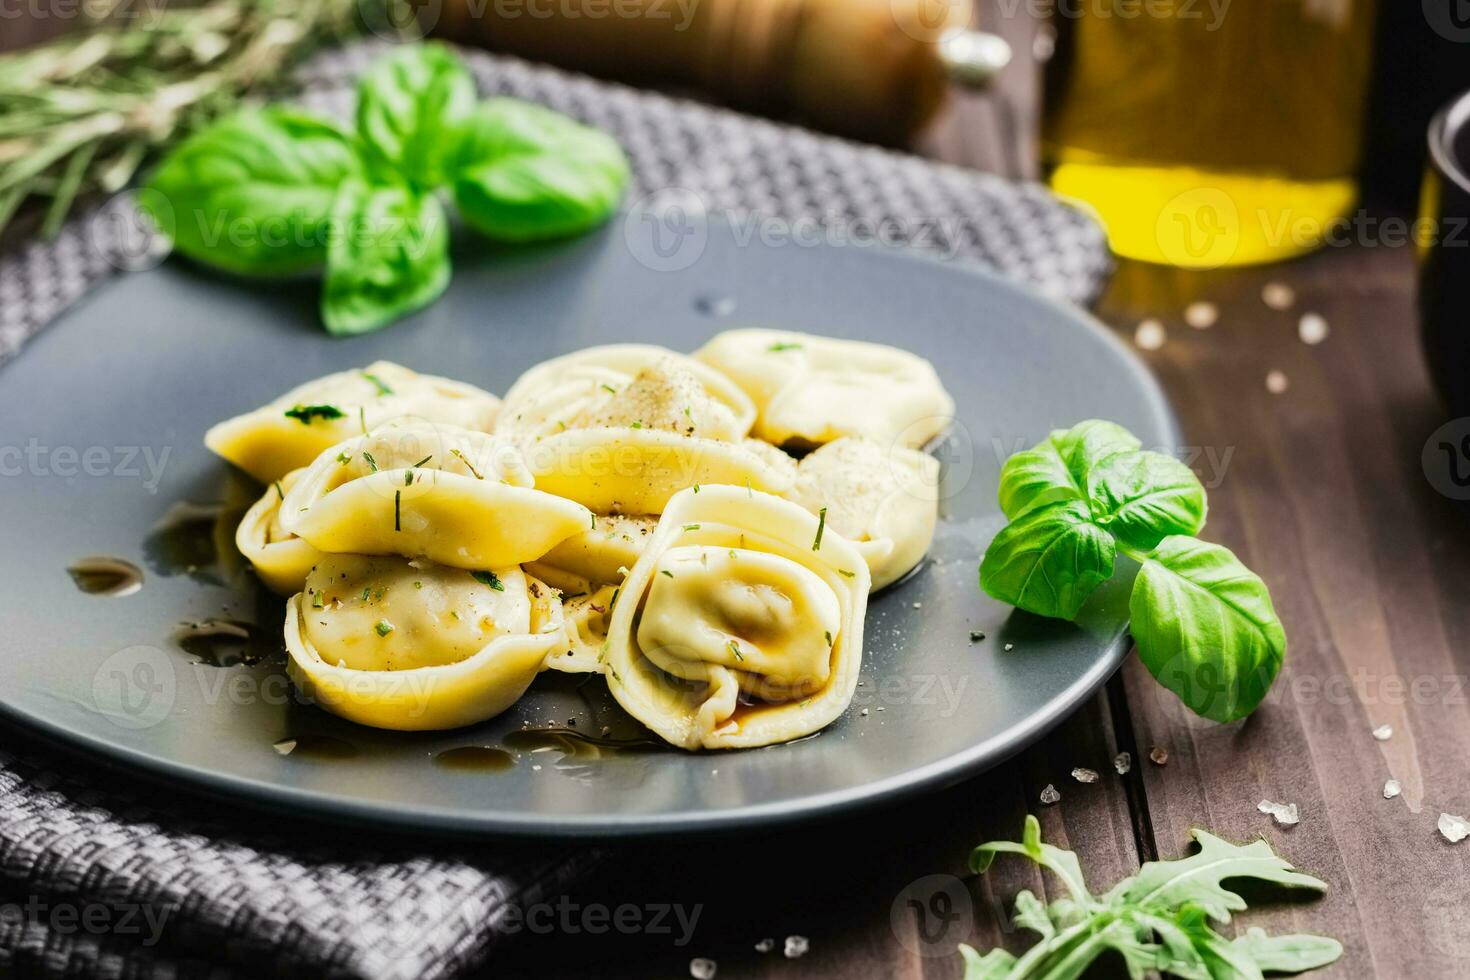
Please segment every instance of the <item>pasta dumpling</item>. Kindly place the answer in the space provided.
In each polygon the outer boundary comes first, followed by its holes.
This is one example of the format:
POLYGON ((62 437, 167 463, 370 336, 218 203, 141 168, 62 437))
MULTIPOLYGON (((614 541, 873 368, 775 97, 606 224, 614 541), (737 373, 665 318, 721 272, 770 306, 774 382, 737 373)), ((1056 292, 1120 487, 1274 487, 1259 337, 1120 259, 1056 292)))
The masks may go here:
POLYGON ((595 518, 591 526, 559 543, 531 566, 533 573, 567 592, 591 592, 599 586, 621 582, 627 570, 634 565, 651 536, 656 525, 656 518, 645 516, 603 515, 595 518))
POLYGON ((743 391, 722 374, 687 356, 654 345, 620 344, 589 348, 541 363, 524 373, 509 390, 495 431, 528 442, 568 429, 605 425, 627 425, 637 421, 649 428, 726 441, 738 440, 748 433, 755 419, 755 407, 743 391))
POLYGON ((818 519, 793 502, 740 487, 707 486, 679 493, 670 502, 647 549, 624 582, 612 612, 604 661, 610 689, 624 709, 672 744, 690 749, 755 747, 802 737, 826 726, 848 706, 857 683, 869 583, 867 567, 852 545, 835 532, 819 532, 818 519))
POLYGON ((322 453, 286 494, 281 506, 281 526, 323 552, 420 557, 470 570, 534 561, 564 539, 591 525, 592 513, 577 503, 536 490, 521 454, 511 443, 481 432, 419 422, 387 425, 374 433, 344 442, 322 453))
POLYGON ((338 372, 297 386, 263 407, 214 425, 204 437, 208 448, 262 482, 269 483, 300 467, 306 467, 328 447, 392 419, 407 418, 477 430, 489 430, 495 421, 500 401, 493 395, 474 386, 440 377, 420 374, 392 362, 378 361, 363 369, 338 372))
POLYGON ((281 507, 286 495, 305 471, 295 470, 275 482, 246 513, 236 529, 235 540, 239 552, 250 562, 259 578, 274 592, 288 596, 300 591, 307 574, 321 558, 323 553, 284 528, 281 522, 281 507))
POLYGON ((885 345, 768 329, 750 328, 721 332, 693 356, 728 376, 753 399, 758 412, 752 435, 776 445, 819 446, 843 436, 863 435, 885 445, 921 447, 947 428, 954 415, 954 402, 943 387, 931 363, 913 353, 885 345))
POLYGON ((559 594, 513 565, 477 572, 395 557, 328 555, 307 576, 304 589, 288 602, 285 629, 289 676, 318 706, 357 723, 394 730, 437 730, 473 724, 501 713, 521 696, 565 634, 559 594))
POLYGON ((565 642, 558 646, 547 658, 546 665, 551 669, 571 673, 600 673, 603 667, 602 658, 612 607, 619 591, 615 585, 605 585, 594 592, 568 596, 563 603, 563 613, 565 624, 565 642))
POLYGON ((925 453, 903 448, 886 449, 871 440, 845 436, 818 449, 799 461, 796 484, 788 496, 814 514, 826 509, 826 526, 851 541, 870 569, 874 591, 894 582, 920 563, 934 536, 938 505, 939 461, 925 453))

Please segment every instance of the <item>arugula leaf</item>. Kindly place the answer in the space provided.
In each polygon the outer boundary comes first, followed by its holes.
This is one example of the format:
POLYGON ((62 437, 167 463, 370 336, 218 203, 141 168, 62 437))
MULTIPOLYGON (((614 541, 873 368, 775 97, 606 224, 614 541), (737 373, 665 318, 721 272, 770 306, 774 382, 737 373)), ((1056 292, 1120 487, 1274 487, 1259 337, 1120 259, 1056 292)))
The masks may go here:
POLYGON ((562 237, 583 232, 603 222, 618 204, 629 177, 629 163, 618 144, 605 134, 538 105, 499 97, 485 102, 473 114, 458 152, 453 183, 453 196, 466 222, 482 234, 501 241, 524 242, 562 237))
POLYGON ((449 49, 436 43, 401 47, 396 53, 376 63, 359 81, 356 121, 367 156, 376 174, 390 181, 401 178, 422 191, 444 186, 450 179, 450 164, 477 103, 474 83, 466 67, 449 49))
POLYGON ((339 183, 362 174, 362 165, 353 140, 331 122, 289 107, 239 110, 194 135, 171 152, 149 178, 138 202, 177 250, 188 257, 239 275, 281 276, 310 269, 325 261, 333 198, 339 183))
POLYGON ((1185 537, 1167 537, 1143 563, 1130 598, 1131 631, 1142 661, 1152 675, 1196 713, 1222 723, 1250 715, 1265 696, 1283 663, 1287 641, 1265 585, 1226 548, 1185 537))
POLYGON ((968 980, 1074 980, 1108 950, 1118 953, 1134 980, 1159 972, 1192 980, 1260 980, 1264 971, 1298 972, 1330 964, 1341 954, 1341 945, 1332 939, 1307 935, 1272 937, 1255 928, 1233 941, 1213 931, 1211 917, 1227 922, 1231 911, 1245 909, 1244 900, 1220 885, 1225 878, 1248 878, 1323 891, 1325 884, 1295 870, 1262 840, 1238 846, 1199 830, 1192 832, 1201 846, 1199 853, 1177 860, 1151 862, 1098 898, 1087 893, 1075 854, 1042 842, 1037 818, 1028 815, 1021 842, 990 842, 977 848, 971 858, 972 869, 983 874, 996 853, 1022 854, 1061 877, 1072 898, 1059 900, 1046 909, 1031 891, 1022 891, 1016 898, 1014 923, 1039 934, 1038 942, 1018 958, 1000 948, 983 955, 965 945, 959 947, 968 980))
POLYGON ((1124 545, 1143 551, 1153 550, 1166 535, 1196 535, 1205 523, 1207 506, 1204 489, 1193 472, 1177 459, 1157 452, 1124 452, 1111 455, 1086 473, 1087 494, 1094 521, 1114 534, 1124 545))
POLYGON ((375 330, 436 300, 450 280, 447 222, 440 203, 430 194, 420 194, 405 186, 371 186, 355 180, 342 186, 333 210, 333 226, 321 312, 328 331, 334 334, 358 334, 375 330))
POLYGON ((1077 502, 1063 502, 1029 512, 1002 530, 989 545, 980 564, 980 583, 985 592, 995 598, 1039 615, 1072 619, 1095 588, 1112 576, 1116 551, 1113 537, 1093 523, 1085 505, 1077 502))

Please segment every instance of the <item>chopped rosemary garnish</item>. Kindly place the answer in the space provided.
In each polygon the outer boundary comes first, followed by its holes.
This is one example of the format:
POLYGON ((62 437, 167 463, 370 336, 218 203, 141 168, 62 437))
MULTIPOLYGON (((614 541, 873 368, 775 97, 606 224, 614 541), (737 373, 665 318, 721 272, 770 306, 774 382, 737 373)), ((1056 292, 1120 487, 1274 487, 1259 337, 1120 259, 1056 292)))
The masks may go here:
POLYGON ((342 465, 346 465, 351 462, 352 456, 344 452, 339 452, 336 458, 337 462, 342 465))
POLYGON ((385 619, 380 619, 377 623, 374 628, 377 633, 380 637, 385 637, 389 634, 394 631, 395 627, 390 622, 385 619))
POLYGON ((423 589, 423 583, 417 580, 413 582, 413 587, 416 589, 423 589))
POLYGON ((687 531, 693 531, 701 529, 701 524, 696 523, 692 524, 687 524, 682 526, 682 530, 687 531))
POLYGON ((433 458, 433 453, 413 464, 413 468, 421 468, 433 458))
POLYGON ((412 469, 406 471, 405 476, 405 486, 411 486, 414 480, 414 474, 412 469))
POLYGON ((274 486, 280 500, 284 502, 285 495, 281 484, 279 480, 274 481, 274 486))
POLYGON ((590 530, 596 530, 596 514, 590 514, 590 530))
POLYGON ((360 425, 363 435, 369 435, 369 431, 365 419, 365 406, 359 406, 359 417, 360 425))
POLYGON ((745 659, 739 648, 738 643, 732 639, 727 642, 728 647, 737 660, 743 663, 745 659))
POLYGON ((484 478, 465 454, 458 449, 450 449, 451 454, 460 459, 475 477, 477 479, 483 480, 484 478))
POLYGON ((831 631, 824 631, 824 637, 829 647, 833 645, 834 641, 831 631))
POLYGON ((775 352, 781 352, 790 350, 801 349, 803 345, 797 342, 776 342, 769 346, 768 351, 775 352))
POLYGON ((602 383, 600 387, 609 392, 617 395, 617 389, 606 383, 602 383))
POLYGON ((401 532, 401 490, 395 490, 394 505, 394 518, 395 532, 401 532))
POLYGON ((670 570, 664 569, 666 570, 661 570, 661 574, 662 574, 671 578, 674 578, 674 574, 670 570))
POLYGON ((643 422, 640 420, 635 420, 630 424, 630 428, 637 429, 641 429, 643 426, 643 422))
POLYGON ((493 571, 473 571, 471 574, 472 578, 496 591, 505 591, 503 583, 493 571))
POLYGON ((377 472, 379 468, 374 456, 371 452, 365 450, 361 453, 364 459, 370 467, 373 472, 377 472))
POLYGON ((827 513, 827 507, 822 507, 819 511, 819 522, 812 547, 812 550, 816 551, 820 549, 825 526, 825 520, 827 513))
POLYGON ((700 485, 696 483, 692 487, 694 493, 697 494, 700 492, 700 485))
POLYGON ((379 396, 388 395, 393 394, 393 390, 376 375, 368 372, 362 372, 362 377, 371 382, 376 388, 379 396))
POLYGON ((297 405, 283 413, 286 417, 295 419, 305 425, 310 425, 314 418, 320 418, 324 420, 331 420, 343 417, 344 413, 333 405, 323 404, 319 405, 297 405))
POLYGON ((316 591, 311 594, 313 594, 313 600, 312 607, 316 609, 320 609, 324 608, 323 592, 316 591))
POLYGON ((849 578, 855 577, 855 572, 843 569, 838 569, 839 574, 849 578))
POLYGON ((360 596, 361 600, 365 602, 369 600, 371 592, 370 587, 364 587, 360 596))

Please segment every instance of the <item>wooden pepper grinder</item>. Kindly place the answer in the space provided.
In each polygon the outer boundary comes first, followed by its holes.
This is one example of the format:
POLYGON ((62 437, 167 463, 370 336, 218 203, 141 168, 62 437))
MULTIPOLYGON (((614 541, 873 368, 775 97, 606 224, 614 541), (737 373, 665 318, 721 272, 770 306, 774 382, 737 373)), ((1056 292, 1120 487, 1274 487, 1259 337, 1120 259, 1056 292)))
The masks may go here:
POLYGON ((970 0, 444 0, 419 7, 422 26, 438 35, 602 76, 649 84, 694 85, 727 102, 774 113, 792 113, 818 127, 859 138, 894 144, 906 142, 938 109, 951 80, 973 87, 983 86, 1009 61, 1010 48, 1002 38, 966 29, 972 14, 970 0))

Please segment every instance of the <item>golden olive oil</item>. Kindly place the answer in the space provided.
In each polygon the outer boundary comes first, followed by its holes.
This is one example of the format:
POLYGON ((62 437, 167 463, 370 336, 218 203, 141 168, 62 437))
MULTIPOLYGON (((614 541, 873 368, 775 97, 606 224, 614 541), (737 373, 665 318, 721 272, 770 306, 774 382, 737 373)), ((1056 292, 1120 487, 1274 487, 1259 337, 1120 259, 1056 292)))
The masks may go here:
POLYGON ((1093 207, 1106 227, 1112 247, 1119 255, 1190 268, 1271 262, 1314 249, 1353 207, 1370 68, 1373 0, 1058 0, 1056 49, 1048 70, 1043 152, 1054 191, 1093 207))

